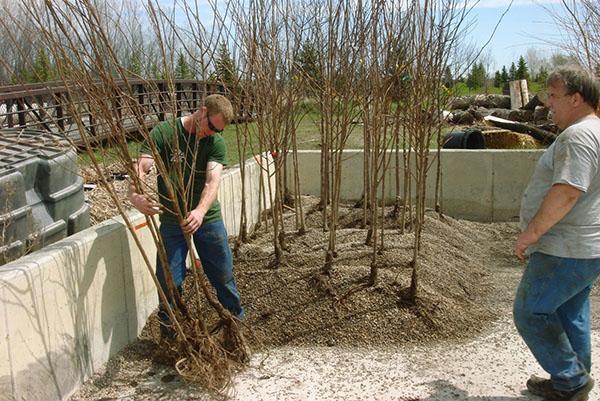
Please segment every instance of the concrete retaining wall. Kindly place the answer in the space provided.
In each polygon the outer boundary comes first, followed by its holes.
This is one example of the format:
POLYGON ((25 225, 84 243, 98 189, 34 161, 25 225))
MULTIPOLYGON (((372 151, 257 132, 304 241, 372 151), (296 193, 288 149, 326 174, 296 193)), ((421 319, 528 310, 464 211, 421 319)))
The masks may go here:
MULTIPOLYGON (((450 216, 479 221, 502 221, 518 219, 521 196, 543 150, 448 150, 441 150, 442 183, 441 190, 442 199, 441 203, 443 211, 450 216)), ((343 157, 341 198, 345 200, 359 200, 363 190, 363 152, 359 150, 346 150, 343 157)), ((319 151, 299 151, 299 172, 301 193, 319 196, 321 180, 319 151)), ((427 184, 428 206, 433 206, 437 161, 436 152, 432 152, 427 184)), ((395 195, 394 159, 386 172, 386 199, 392 201, 395 195)), ((287 182, 294 183, 291 173, 287 182)), ((404 182, 401 176, 401 188, 404 182)), ((400 166, 404 165, 401 157, 400 166)))
MULTIPOLYGON (((99 224, 9 264, 0 267, 0 400, 43 401, 64 400, 112 356, 137 337, 157 303, 156 290, 133 237, 119 217, 99 224)), ((224 171, 219 196, 226 226, 230 234, 237 234, 240 218, 241 188, 239 167, 224 171)), ((257 221, 259 214, 259 180, 268 177, 254 161, 248 161, 246 172, 248 220, 250 226, 257 221)), ((132 212, 129 217, 136 227, 136 234, 150 258, 153 269, 156 250, 151 234, 141 213, 132 212)))

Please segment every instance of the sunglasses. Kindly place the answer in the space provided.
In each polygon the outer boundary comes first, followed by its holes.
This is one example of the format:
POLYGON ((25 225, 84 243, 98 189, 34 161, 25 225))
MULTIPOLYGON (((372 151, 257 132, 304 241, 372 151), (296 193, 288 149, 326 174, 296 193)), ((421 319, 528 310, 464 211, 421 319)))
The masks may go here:
POLYGON ((206 116, 208 128, 213 132, 216 133, 220 133, 224 130, 223 129, 219 129, 215 127, 212 123, 210 119, 210 116, 206 116))

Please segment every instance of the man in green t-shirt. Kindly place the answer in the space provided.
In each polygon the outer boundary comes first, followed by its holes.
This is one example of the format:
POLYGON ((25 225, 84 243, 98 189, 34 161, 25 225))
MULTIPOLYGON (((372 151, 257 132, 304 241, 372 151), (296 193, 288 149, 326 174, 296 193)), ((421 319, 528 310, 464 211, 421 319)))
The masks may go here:
MULTIPOLYGON (((143 180, 155 162, 153 154, 158 154, 169 176, 158 175, 159 204, 143 193, 136 193, 134 186, 130 186, 129 199, 136 209, 147 215, 160 214, 160 234, 166 251, 172 277, 177 289, 181 293, 186 271, 185 262, 188 250, 183 233, 191 234, 202 266, 222 305, 241 320, 245 316, 233 273, 232 255, 228 243, 228 236, 222 220, 220 206, 217 197, 221 174, 226 161, 226 146, 220 133, 234 117, 233 108, 228 99, 221 95, 210 95, 205 98, 203 106, 191 115, 160 123, 151 130, 149 139, 141 145, 137 169, 138 177, 143 180), (170 191, 174 191, 177 204, 171 201, 170 191), (187 202, 188 211, 184 206, 187 202)), ((174 333, 168 325, 169 319, 163 305, 160 306, 159 315, 162 337, 171 337, 174 333)), ((169 295, 160 259, 157 255, 156 274, 163 290, 169 295)))

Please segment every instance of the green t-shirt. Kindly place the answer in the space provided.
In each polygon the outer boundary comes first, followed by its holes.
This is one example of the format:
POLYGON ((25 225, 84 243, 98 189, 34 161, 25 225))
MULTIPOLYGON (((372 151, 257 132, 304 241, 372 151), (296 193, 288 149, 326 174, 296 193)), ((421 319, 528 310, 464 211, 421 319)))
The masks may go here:
MULTIPOLYGON (((226 155, 226 148, 224 140, 220 134, 216 134, 200 139, 195 135, 189 133, 183 128, 181 117, 173 121, 161 122, 150 131, 150 138, 154 143, 169 174, 169 178, 177 194, 181 210, 184 211, 183 202, 184 196, 188 203, 188 208, 183 215, 198 205, 205 184, 207 163, 212 161, 225 165, 226 155), (183 186, 176 181, 178 167, 176 161, 177 155, 179 159, 179 171, 183 171, 183 186), (175 133, 177 137, 178 150, 175 149, 175 133)), ((178 220, 174 214, 175 210, 169 199, 164 177, 159 173, 158 178, 158 191, 163 211, 159 218, 162 223, 178 224, 178 220)), ((222 219, 219 200, 215 200, 206 213, 203 220, 203 224, 217 221, 222 219)), ((140 154, 152 155, 148 141, 143 141, 140 150, 140 154)))

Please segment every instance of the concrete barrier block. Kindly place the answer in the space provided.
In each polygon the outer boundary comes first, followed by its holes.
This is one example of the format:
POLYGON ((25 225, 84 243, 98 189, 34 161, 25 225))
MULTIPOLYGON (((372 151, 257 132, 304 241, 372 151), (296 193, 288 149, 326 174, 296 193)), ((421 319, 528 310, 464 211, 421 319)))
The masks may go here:
MULTIPOLYGON (((45 401, 64 400, 98 368, 139 334, 158 302, 156 288, 135 239, 126 227, 122 218, 118 217, 83 231, 4 266, 0 267, 0 340, 0 390, 0 394, 12 400, 45 401)), ((146 219, 137 212, 131 211, 129 218, 154 271, 156 247, 149 227, 145 226, 146 219)), ((223 204, 232 211, 224 213, 234 220, 239 219, 234 204, 239 203, 239 182, 239 170, 225 178, 223 204)), ((262 178, 266 184, 268 178, 253 161, 247 179, 250 184, 248 192, 257 209, 248 209, 249 225, 256 221, 251 218, 258 216, 258 180, 262 178)), ((273 176, 271 183, 276 184, 273 176)))
MULTIPOLYGON (((255 200, 255 191, 253 187, 255 181, 254 180, 255 171, 257 166, 254 162, 250 163, 248 160, 245 165, 244 184, 246 210, 246 214, 248 223, 253 220, 252 214, 255 213, 253 205, 258 204, 255 200)), ((241 179, 239 184, 241 185, 241 179)), ((236 232, 231 234, 237 234, 236 232)))
MULTIPOLYGON (((272 198, 275 194, 276 183, 275 170, 275 165, 273 159, 270 155, 265 153, 261 156, 256 156, 255 159, 258 164, 256 172, 257 182, 253 187, 261 211, 271 208, 272 198), (259 180, 262 180, 262 188, 260 183, 259 180)), ((256 210, 256 215, 258 218, 258 210, 256 210)))
POLYGON ((231 198, 232 189, 233 185, 233 174, 229 173, 227 176, 223 176, 222 185, 224 184, 224 198, 221 204, 224 223, 228 233, 233 231, 235 228, 235 222, 234 207, 231 198))
MULTIPOLYGON (((226 189, 224 183, 224 175, 221 179, 219 186, 217 197, 220 203, 226 196, 226 189)), ((222 213, 223 211, 223 206, 221 203, 222 213)))
MULTIPOLYGON (((389 159, 389 163, 387 165, 385 179, 385 199, 387 203, 391 203, 395 200, 397 191, 396 186, 396 157, 394 151, 390 151, 386 157, 390 158, 389 159)), ((403 185, 404 179, 403 156, 400 154, 399 161, 400 169, 399 173, 400 195, 402 192, 403 185)))
MULTIPOLYGON (((414 152, 399 155, 398 165, 400 166, 399 170, 399 191, 396 187, 396 157, 394 151, 389 152, 390 161, 388 166, 385 185, 386 201, 391 202, 395 200, 397 192, 401 196, 403 196, 405 177, 404 157, 409 157, 409 167, 413 174, 410 178, 410 195, 413 206, 416 198, 416 187, 415 178, 416 164, 414 152)), ((436 179, 438 160, 438 155, 436 151, 431 150, 428 156, 426 178, 426 207, 434 207, 435 199, 436 179)))
MULTIPOLYGON (((0 364, 0 394, 8 400, 14 399, 14 389, 12 377, 12 356, 10 350, 10 338, 8 330, 8 324, 9 318, 6 312, 6 306, 4 302, 0 301, 0 361, 2 361, 0 364)), ((2 278, 1 267, 0 269, 0 300, 5 300, 7 298, 2 278)))
MULTIPOLYGON (((342 156, 341 185, 340 198, 343 200, 356 200, 360 199, 363 193, 363 183, 364 179, 363 175, 364 159, 364 153, 360 150, 345 150, 342 156)), ((317 172, 314 177, 318 182, 321 175, 319 169, 320 159, 316 163, 317 172)), ((320 196, 320 182, 316 191, 313 195, 320 196)))
POLYGON ((493 168, 492 159, 488 153, 463 150, 447 150, 442 153, 441 159, 443 174, 441 193, 443 200, 443 208, 444 212, 454 217, 483 221, 491 221, 493 208, 492 201, 492 176, 493 168))
POLYGON ((150 263, 150 271, 136 242, 125 226, 120 217, 112 220, 117 224, 123 224, 123 250, 122 254, 123 276, 125 291, 125 302, 128 319, 128 335, 129 341, 135 340, 142 331, 147 319, 158 305, 158 299, 156 287, 149 272, 155 270, 156 256, 156 246, 150 230, 143 215, 136 211, 129 214, 131 222, 135 228, 135 232, 150 263))
POLYGON ((229 201, 229 195, 231 184, 231 173, 229 172, 222 176, 220 181, 218 198, 220 203, 221 210, 221 214, 223 219, 224 225, 228 231, 231 226, 231 216, 232 212, 231 209, 232 207, 229 201))
POLYGON ((262 174, 265 185, 264 196, 265 203, 264 204, 263 210, 271 208, 272 203, 275 196, 276 187, 276 183, 275 164, 270 154, 266 154, 263 159, 267 161, 264 163, 267 167, 262 174))
MULTIPOLYGON (((12 380, 14 399, 23 399, 35 401, 61 399, 68 395, 78 386, 88 367, 83 364, 80 356, 87 355, 84 349, 81 353, 72 351, 84 343, 77 341, 77 321, 71 306, 64 301, 71 301, 73 305, 77 305, 72 287, 58 282, 56 272, 65 273, 59 259, 47 255, 36 261, 30 259, 11 266, 9 272, 3 272, 3 302, 7 316, 14 316, 7 324, 12 368, 12 380), (39 266, 47 266, 52 269, 52 273, 47 272, 39 266), (11 276, 9 280, 4 281, 5 276, 11 276)), ((3 377, 0 382, 7 382, 3 377)))
POLYGON ((260 168, 260 178, 262 181, 262 187, 259 188, 259 195, 260 199, 261 211, 269 208, 271 199, 270 195, 269 185, 270 187, 270 178, 273 173, 272 166, 266 162, 266 167, 261 167, 265 165, 264 162, 260 168))
POLYGON ((240 209, 236 207, 234 196, 235 198, 235 194, 239 189, 239 175, 240 175, 238 168, 234 173, 229 175, 228 180, 228 189, 226 193, 226 202, 228 206, 226 210, 228 214, 228 221, 227 230, 229 235, 237 233, 239 224, 239 219, 238 214, 240 209))
POLYGON ((250 231, 253 225, 249 222, 257 221, 258 213, 258 181, 257 176, 259 171, 258 166, 253 160, 246 162, 245 168, 245 174, 244 178, 245 182, 244 186, 245 188, 245 202, 247 221, 248 225, 247 229, 250 231))
MULTIPOLYGON (((438 151, 432 150, 429 156, 427 177, 426 186, 427 196, 426 203, 427 207, 435 208, 435 197, 437 174, 438 165, 440 160, 442 156, 437 154, 438 151)), ((442 184, 444 177, 444 172, 442 169, 440 177, 440 194, 443 190, 442 184)), ((438 202, 442 202, 442 200, 438 198, 438 202)))
MULTIPOLYGON (((320 168, 320 151, 298 151, 298 156, 301 161, 298 168, 299 170, 298 175, 299 173, 300 186, 302 194, 307 194, 315 196, 320 196, 321 175, 320 168)), ((292 172, 292 168, 288 168, 288 172, 292 172)))
POLYGON ((233 224, 232 229, 228 232, 230 236, 238 234, 240 229, 240 222, 242 210, 242 188, 241 171, 237 168, 236 174, 232 176, 232 184, 230 194, 230 203, 232 204, 233 212, 233 224))
POLYGON ((497 221, 518 220, 520 207, 521 198, 538 161, 544 151, 542 150, 498 150, 493 152, 493 213, 492 220, 497 221))
POLYGON ((262 169, 258 163, 254 162, 250 166, 251 173, 247 175, 249 179, 248 184, 248 190, 251 195, 251 202, 247 205, 249 209, 247 213, 249 224, 249 229, 253 229, 254 224, 249 223, 252 222, 258 222, 260 218, 259 211, 263 210, 264 196, 265 190, 263 185, 261 188, 261 179, 264 184, 262 169))
MULTIPOLYGON (((513 219, 518 216, 521 195, 543 150, 460 150, 446 149, 441 151, 441 186, 439 196, 439 201, 444 213, 454 217, 483 221, 504 221, 513 219)), ((342 174, 341 200, 358 200, 362 196, 363 180, 363 165, 362 150, 346 150, 342 174)), ((301 193, 320 197, 320 151, 300 151, 298 155, 301 193)), ((426 186, 427 194, 426 205, 431 208, 435 207, 435 197, 438 155, 436 150, 430 150, 426 186)), ((396 195, 395 156, 391 150, 390 162, 386 171, 385 198, 388 203, 394 201, 396 195)), ((414 204, 416 189, 413 176, 411 180, 411 198, 414 204)), ((411 170, 415 172, 415 158, 413 153, 410 157, 411 170)), ((404 186, 404 175, 401 169, 400 178, 401 196, 404 186)), ((288 180, 292 180, 292 166, 290 161, 288 168, 288 180)), ((403 157, 400 157, 400 165, 403 170, 403 157)))
POLYGON ((13 380, 17 399, 38 400, 63 399, 94 371, 94 363, 102 363, 128 343, 127 314, 124 298, 121 243, 119 239, 119 231, 105 226, 83 230, 84 235, 70 238, 30 255, 4 267, 2 275, 5 299, 1 300, 8 316, 18 316, 22 318, 10 320, 8 327, 11 353, 19 356, 13 359, 13 380), (40 380, 31 381, 32 376, 40 380))
MULTIPOLYGON (((138 314, 136 321, 137 327, 137 332, 135 336, 139 335, 143 328, 147 319, 158 306, 158 296, 156 286, 151 276, 147 266, 139 250, 130 253, 136 257, 132 262, 132 277, 134 281, 134 287, 132 287, 132 291, 136 297, 135 300, 137 306, 136 310, 138 314)), ((142 243, 150 262, 150 270, 155 272, 156 248, 150 228, 146 227, 138 231, 138 235, 142 243)), ((133 250, 137 249, 132 246, 129 247, 133 250)), ((133 237, 129 237, 131 242, 133 237)))

